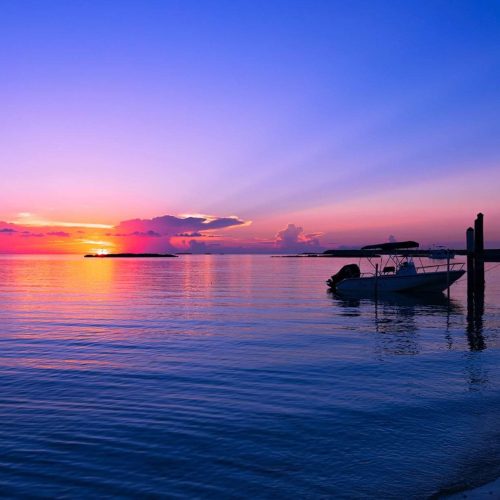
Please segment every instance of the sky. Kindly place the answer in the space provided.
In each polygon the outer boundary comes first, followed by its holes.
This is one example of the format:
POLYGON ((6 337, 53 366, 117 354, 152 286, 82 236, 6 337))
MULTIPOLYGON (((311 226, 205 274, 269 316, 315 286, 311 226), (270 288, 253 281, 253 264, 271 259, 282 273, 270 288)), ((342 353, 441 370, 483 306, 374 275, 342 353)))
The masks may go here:
POLYGON ((395 239, 415 239, 423 245, 444 244, 463 247, 465 230, 480 211, 484 213, 486 245, 500 247, 500 2, 494 0, 342 1, 300 0, 178 0, 92 0, 3 0, 0 15, 0 253, 74 253, 132 251, 204 251, 245 252, 307 251, 356 246, 395 239))

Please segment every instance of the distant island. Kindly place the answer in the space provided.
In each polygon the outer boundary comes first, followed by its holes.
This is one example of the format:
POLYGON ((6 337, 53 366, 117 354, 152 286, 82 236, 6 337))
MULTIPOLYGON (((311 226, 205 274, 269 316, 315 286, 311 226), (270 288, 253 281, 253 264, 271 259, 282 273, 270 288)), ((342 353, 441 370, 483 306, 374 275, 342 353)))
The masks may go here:
POLYGON ((110 253, 108 254, 88 254, 83 257, 88 258, 162 258, 177 257, 177 255, 171 254, 144 253, 110 253))

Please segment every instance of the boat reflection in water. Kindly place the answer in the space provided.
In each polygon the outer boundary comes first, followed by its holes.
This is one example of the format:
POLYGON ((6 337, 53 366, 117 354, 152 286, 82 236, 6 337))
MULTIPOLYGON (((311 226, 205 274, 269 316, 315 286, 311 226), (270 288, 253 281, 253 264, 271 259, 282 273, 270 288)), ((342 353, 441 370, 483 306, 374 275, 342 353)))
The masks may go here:
POLYGON ((483 351, 486 347, 483 331, 484 295, 469 297, 467 311, 461 304, 442 293, 410 294, 391 292, 380 292, 376 294, 369 292, 333 292, 332 296, 336 303, 341 308, 343 316, 365 316, 377 334, 383 334, 380 338, 382 350, 387 353, 398 354, 417 354, 421 350, 419 346, 423 331, 428 333, 437 330, 443 333, 448 348, 452 348, 454 340, 454 334, 459 333, 463 340, 463 331, 469 351, 483 351), (474 303, 471 307, 471 299, 474 303))
POLYGON ((379 292, 377 295, 370 291, 368 292, 336 292, 331 295, 341 303, 353 305, 357 304, 359 305, 363 302, 376 304, 382 304, 398 306, 403 306, 422 307, 432 312, 436 310, 440 311, 457 310, 462 311, 461 305, 449 298, 443 293, 428 293, 424 294, 391 292, 379 292))
POLYGON ((442 293, 416 294, 407 294, 392 292, 385 292, 376 294, 370 293, 353 292, 347 293, 337 292, 332 294, 336 304, 343 309, 342 315, 356 316, 365 315, 373 333, 373 326, 377 335, 376 350, 388 354, 417 354, 421 351, 425 336, 421 333, 436 329, 443 334, 447 347, 451 348, 453 341, 450 331, 452 321, 463 318, 463 308, 459 303, 452 300, 442 293))

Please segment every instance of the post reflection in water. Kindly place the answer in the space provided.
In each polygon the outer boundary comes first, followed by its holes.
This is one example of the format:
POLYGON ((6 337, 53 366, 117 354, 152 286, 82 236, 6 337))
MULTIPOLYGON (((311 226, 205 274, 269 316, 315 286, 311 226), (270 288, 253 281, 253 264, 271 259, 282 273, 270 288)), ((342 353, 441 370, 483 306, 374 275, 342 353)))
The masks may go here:
MULTIPOLYGON (((349 316, 360 316, 363 310, 373 322, 376 335, 375 351, 379 354, 400 355, 413 355, 421 353, 421 346, 419 342, 419 323, 427 324, 430 322, 444 332, 447 349, 453 349, 452 318, 464 318, 464 312, 460 303, 449 298, 449 294, 437 294, 417 295, 392 293, 372 294, 361 296, 347 295, 338 293, 333 296, 342 310, 349 310, 349 316)), ((467 310, 465 317, 467 346, 471 353, 483 351, 486 347, 483 318, 485 312, 484 289, 467 295, 467 310)), ((480 358, 470 355, 466 360, 464 367, 464 374, 467 381, 469 391, 477 391, 491 383, 488 370, 483 364, 480 358)))
POLYGON ((471 351, 480 351, 486 348, 486 345, 483 333, 484 298, 484 288, 476 289, 468 290, 467 299, 467 332, 466 330, 469 346, 471 351))

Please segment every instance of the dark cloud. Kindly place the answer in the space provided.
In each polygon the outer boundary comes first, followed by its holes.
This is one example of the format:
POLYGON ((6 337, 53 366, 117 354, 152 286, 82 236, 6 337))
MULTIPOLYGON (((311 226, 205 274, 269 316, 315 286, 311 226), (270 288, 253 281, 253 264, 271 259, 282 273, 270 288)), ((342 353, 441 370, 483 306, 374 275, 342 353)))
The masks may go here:
POLYGON ((18 232, 14 229, 10 228, 2 228, 1 230, 0 228, 0 233, 10 234, 18 232))
POLYGON ((188 233, 190 232, 187 232, 183 233, 179 233, 174 236, 183 237, 202 237, 203 235, 202 233, 198 232, 194 232, 188 233))
POLYGON ((46 233, 48 236, 69 237, 72 235, 70 233, 63 231, 55 231, 46 233))
POLYGON ((159 233, 151 230, 144 232, 139 231, 135 231, 130 233, 106 233, 106 236, 117 237, 129 237, 133 236, 138 237, 159 237, 163 236, 159 233))
POLYGON ((22 237, 33 237, 38 238, 43 237, 46 235, 43 233, 35 233, 28 231, 23 231, 21 234, 22 237))
POLYGON ((144 232, 136 231, 131 234, 132 236, 145 237, 161 237, 161 234, 152 230, 151 230, 144 232))

